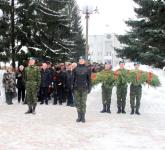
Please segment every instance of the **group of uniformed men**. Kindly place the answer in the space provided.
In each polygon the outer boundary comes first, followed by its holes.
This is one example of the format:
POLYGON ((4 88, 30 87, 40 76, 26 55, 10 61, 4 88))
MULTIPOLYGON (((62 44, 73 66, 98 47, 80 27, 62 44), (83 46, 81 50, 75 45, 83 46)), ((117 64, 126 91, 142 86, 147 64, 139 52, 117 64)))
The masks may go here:
MULTIPOLYGON (((120 67, 119 69, 114 72, 116 73, 114 73, 117 79, 116 85, 117 89, 116 94, 117 92, 117 106, 118 110, 117 112, 118 114, 122 113, 124 114, 126 113, 125 108, 126 104, 127 88, 128 87, 127 84, 128 70, 124 69, 125 65, 124 61, 120 61, 119 63, 120 67)), ((135 113, 135 114, 140 115, 139 108, 140 110, 140 102, 142 94, 142 85, 135 80, 135 82, 131 83, 130 88, 130 99, 131 111, 131 115, 135 113)), ((103 111, 102 109, 101 113, 108 112, 106 113, 111 113, 110 107, 111 103, 111 99, 112 91, 114 85, 113 81, 111 85, 112 86, 106 86, 106 83, 103 83, 102 86, 102 95, 103 111)), ((112 66, 109 64, 105 64, 105 68, 104 71, 107 72, 111 73, 112 66)), ((136 73, 137 74, 140 72, 139 68, 140 64, 137 62, 135 62, 134 65, 136 73)))

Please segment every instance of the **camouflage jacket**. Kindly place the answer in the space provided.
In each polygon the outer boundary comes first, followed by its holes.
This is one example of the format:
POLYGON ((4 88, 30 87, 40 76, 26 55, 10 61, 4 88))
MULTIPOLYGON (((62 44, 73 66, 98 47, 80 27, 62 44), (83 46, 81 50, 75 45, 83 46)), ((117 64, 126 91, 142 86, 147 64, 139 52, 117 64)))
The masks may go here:
POLYGON ((41 74, 39 68, 36 66, 29 66, 25 68, 25 82, 26 86, 28 83, 32 84, 36 84, 38 88, 40 86, 41 80, 41 74))
POLYGON ((3 78, 3 85, 5 88, 5 92, 13 92, 14 94, 16 86, 16 84, 15 80, 16 82, 15 75, 16 74, 12 73, 6 72, 8 73, 4 73, 3 78))
POLYGON ((119 69, 114 72, 115 79, 116 77, 116 82, 117 86, 123 85, 127 85, 127 79, 129 74, 129 70, 125 69, 119 69))
POLYGON ((114 85, 115 80, 114 77, 114 72, 111 70, 103 70, 102 72, 104 80, 105 79, 102 83, 102 87, 105 88, 112 89, 114 85))

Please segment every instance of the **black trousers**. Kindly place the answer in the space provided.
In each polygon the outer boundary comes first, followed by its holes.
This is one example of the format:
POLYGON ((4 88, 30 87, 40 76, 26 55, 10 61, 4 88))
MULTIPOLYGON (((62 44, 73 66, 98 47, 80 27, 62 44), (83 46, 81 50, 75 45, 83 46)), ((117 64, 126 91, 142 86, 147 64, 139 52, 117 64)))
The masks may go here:
POLYGON ((22 102, 26 101, 25 100, 25 87, 22 87, 18 88, 18 102, 21 102, 21 98, 22 98, 22 102))
POLYGON ((67 105, 73 105, 74 104, 73 101, 73 94, 71 89, 67 89, 66 91, 67 99, 67 105))
POLYGON ((48 103, 49 89, 49 87, 41 87, 40 90, 40 99, 41 103, 45 103, 43 102, 48 103))
POLYGON ((60 105, 61 103, 62 105, 63 99, 63 92, 64 92, 62 88, 63 87, 57 87, 57 88, 54 92, 54 104, 57 104, 58 100, 60 105))

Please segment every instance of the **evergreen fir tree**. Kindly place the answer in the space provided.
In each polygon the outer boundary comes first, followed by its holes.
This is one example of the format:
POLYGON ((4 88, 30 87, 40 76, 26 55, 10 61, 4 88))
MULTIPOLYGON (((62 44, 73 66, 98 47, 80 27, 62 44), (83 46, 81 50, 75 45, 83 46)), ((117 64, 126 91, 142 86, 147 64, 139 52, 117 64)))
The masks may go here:
POLYGON ((3 13, 2 15, 3 15, 0 19, 0 57, 1 61, 7 62, 8 60, 9 62, 10 50, 11 41, 10 36, 10 8, 11 10, 10 1, 8 0, 0 0, 0 9, 1 9, 3 13))
MULTIPOLYGON (((15 38, 15 42, 16 58, 21 64, 23 59, 27 59, 28 56, 38 57, 41 60, 50 60, 54 62, 65 61, 70 60, 76 58, 84 53, 85 46, 80 23, 80 17, 78 13, 78 7, 74 0, 70 4, 70 0, 17 0, 17 4, 15 6, 15 33, 14 31, 15 38), (28 49, 28 53, 24 52, 23 48, 25 45, 28 49)), ((6 59, 10 58, 11 50, 10 51, 11 45, 11 31, 10 27, 11 27, 10 15, 11 11, 10 0, 0 0, 0 9, 2 9, 5 15, 0 21, 0 27, 1 25, 0 34, 0 53, 4 58, 4 54, 7 55, 6 59)))
POLYGON ((74 41, 74 45, 72 49, 72 56, 71 56, 76 62, 80 56, 84 56, 85 54, 85 40, 83 36, 81 22, 81 18, 79 12, 79 8, 75 0, 70 0, 68 4, 68 12, 70 23, 70 27, 72 35, 72 40, 74 41))
POLYGON ((42 20, 47 24, 46 28, 42 28, 43 31, 40 37, 41 42, 46 49, 50 48, 52 52, 52 49, 55 53, 55 60, 53 61, 64 61, 68 60, 71 52, 71 46, 73 43, 74 42, 70 40, 71 35, 70 33, 69 22, 67 14, 65 13, 65 9, 68 2, 68 0, 56 1, 58 0, 52 1, 54 0, 45 0, 43 4, 42 2, 41 8, 40 6, 38 10, 41 12, 42 16, 43 14, 42 20))
POLYGON ((19 18, 18 24, 21 24, 18 27, 17 37, 20 44, 28 46, 32 55, 36 54, 42 58, 39 59, 44 60, 48 59, 55 62, 67 60, 70 52, 71 51, 69 47, 72 43, 69 39, 70 30, 69 29, 67 17, 64 13, 63 9, 64 9, 67 3, 67 0, 63 1, 41 0, 36 1, 32 0, 19 0, 20 7, 17 10, 19 18), (41 50, 36 53, 36 48, 41 50))
POLYGON ((126 23, 130 28, 131 26, 131 31, 127 32, 127 34, 118 36, 119 41, 124 45, 122 49, 117 49, 118 54, 120 57, 124 57, 128 58, 132 60, 136 60, 149 65, 154 65, 158 67, 162 67, 165 63, 165 42, 164 44, 165 38, 165 19, 164 21, 165 15, 165 6, 161 0, 134 0, 134 2, 140 7, 135 8, 134 11, 135 11, 137 15, 137 19, 135 20, 131 20, 126 21, 126 23))

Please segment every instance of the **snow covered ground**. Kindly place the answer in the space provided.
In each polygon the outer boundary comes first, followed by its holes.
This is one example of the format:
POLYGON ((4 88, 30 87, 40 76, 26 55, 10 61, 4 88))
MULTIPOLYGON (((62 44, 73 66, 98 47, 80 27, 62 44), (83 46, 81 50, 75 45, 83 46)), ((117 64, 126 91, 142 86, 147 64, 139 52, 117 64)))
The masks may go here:
MULTIPOLYGON (((114 87, 112 98, 112 104, 111 108, 112 114, 102 114, 99 112, 102 108, 101 99, 101 91, 100 86, 95 87, 88 97, 87 108, 86 123, 84 124, 75 122, 77 116, 75 108, 66 107, 65 105, 61 106, 53 106, 53 104, 38 106, 36 115, 26 115, 23 113, 27 110, 27 106, 21 104, 17 104, 16 100, 14 101, 15 105, 7 106, 4 102, 4 98, 2 84, 0 84, 1 88, 0 111, 0 150, 152 150, 165 150, 165 78, 165 72, 158 69, 154 69, 153 72, 158 74, 163 86, 156 89, 146 86, 143 87, 143 94, 140 112, 143 115, 130 115, 129 100, 129 93, 128 91, 127 104, 127 114, 116 114, 117 109, 116 106, 116 90, 114 87)), ((143 66, 143 69, 148 69, 148 66, 143 66)), ((2 76, 2 72, 0 72, 0 81, 2 76)))

